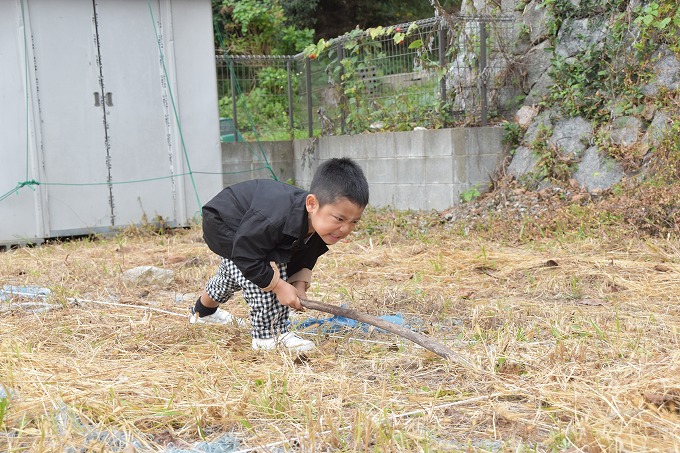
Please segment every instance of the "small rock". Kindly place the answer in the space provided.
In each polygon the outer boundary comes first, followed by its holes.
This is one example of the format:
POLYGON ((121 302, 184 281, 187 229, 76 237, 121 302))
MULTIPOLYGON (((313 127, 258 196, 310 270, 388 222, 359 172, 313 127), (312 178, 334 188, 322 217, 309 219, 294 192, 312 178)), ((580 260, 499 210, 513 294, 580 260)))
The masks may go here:
POLYGON ((598 46, 602 46, 607 32, 607 22, 603 17, 597 16, 580 19, 568 19, 564 20, 558 33, 555 53, 562 57, 573 57, 584 51, 590 46, 594 45, 598 46))
POLYGON ((592 137, 593 131, 592 125, 585 119, 581 117, 568 118, 560 119, 555 125, 552 136, 548 140, 550 144, 560 149, 562 155, 568 157, 581 156, 585 150, 587 145, 592 137))
POLYGON ((664 44, 659 48, 654 57, 653 69, 654 77, 652 81, 642 87, 642 93, 648 96, 655 96, 660 93, 660 89, 675 90, 680 86, 680 61, 675 55, 668 45, 664 44))
POLYGON ((524 129, 528 128, 534 118, 538 113, 539 107, 532 105, 530 106, 524 106, 519 109, 515 116, 516 121, 524 129))
POLYGON ((548 38, 548 30, 547 25, 550 20, 554 20, 551 14, 549 14, 548 9, 544 6, 542 1, 538 0, 532 0, 526 5, 522 16, 524 25, 528 29, 530 42, 535 43, 544 40, 548 38))
POLYGON ((174 281, 174 272, 170 270, 149 266, 139 266, 124 272, 123 271, 122 277, 125 282, 137 286, 155 285, 158 286, 168 286, 174 281))
POLYGON ((585 153, 576 173, 574 174, 574 178, 580 186, 591 192, 595 190, 607 189, 619 182, 622 178, 624 173, 620 165, 615 161, 603 155, 599 152, 597 147, 590 147, 585 153))
POLYGON ((518 179, 534 171, 540 159, 530 148, 523 146, 519 146, 515 151, 512 161, 507 170, 508 173, 518 179))
POLYGON ((618 118, 613 122, 610 134, 610 137, 613 144, 619 145, 625 147, 631 146, 637 142, 642 125, 641 120, 636 117, 628 116, 618 118))
POLYGON ((653 147, 659 146, 659 145, 667 133, 671 130, 672 122, 671 118, 665 111, 658 111, 654 116, 652 121, 647 130, 642 140, 643 144, 653 147))

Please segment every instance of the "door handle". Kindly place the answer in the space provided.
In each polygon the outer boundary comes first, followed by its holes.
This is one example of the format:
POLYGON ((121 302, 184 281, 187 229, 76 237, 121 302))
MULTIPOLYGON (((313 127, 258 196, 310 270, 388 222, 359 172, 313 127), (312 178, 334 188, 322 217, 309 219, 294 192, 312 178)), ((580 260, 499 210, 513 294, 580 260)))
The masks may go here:
POLYGON ((106 105, 109 106, 113 106, 112 94, 111 92, 107 92, 105 96, 106 100, 106 105))
POLYGON ((97 107, 101 106, 100 95, 100 93, 98 92, 94 92, 94 105, 97 107))

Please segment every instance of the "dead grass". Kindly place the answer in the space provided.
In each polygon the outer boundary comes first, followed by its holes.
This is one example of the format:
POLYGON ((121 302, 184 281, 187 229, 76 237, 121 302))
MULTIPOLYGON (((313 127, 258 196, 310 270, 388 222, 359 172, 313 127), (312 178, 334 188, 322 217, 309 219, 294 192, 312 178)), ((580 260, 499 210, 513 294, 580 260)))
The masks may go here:
MULTIPOLYGON (((50 287, 49 311, 33 311, 25 304, 37 300, 19 297, 0 303, 0 386, 4 389, 6 406, 0 424, 1 451, 121 451, 134 440, 138 451, 162 451, 168 443, 181 447, 231 434, 245 451, 468 451, 680 451, 680 242, 632 237, 614 242, 597 236, 557 240, 547 238, 521 244, 462 234, 455 224, 436 222, 436 216, 383 213, 367 218, 354 241, 339 244, 320 260, 310 298, 352 307, 376 315, 402 313, 408 322, 450 347, 474 365, 468 367, 446 361, 393 335, 355 332, 330 336, 309 333, 321 350, 305 358, 251 351, 249 331, 233 327, 188 325, 186 311, 218 263, 193 228, 159 236, 136 230, 108 239, 74 241, 8 251, 0 255, 1 284, 50 287), (120 272, 139 265, 152 265, 174 270, 176 280, 170 288, 127 287, 120 272)), ((231 311, 245 316, 246 305, 239 299, 231 311)), ((300 317, 326 315, 308 312, 300 317)))

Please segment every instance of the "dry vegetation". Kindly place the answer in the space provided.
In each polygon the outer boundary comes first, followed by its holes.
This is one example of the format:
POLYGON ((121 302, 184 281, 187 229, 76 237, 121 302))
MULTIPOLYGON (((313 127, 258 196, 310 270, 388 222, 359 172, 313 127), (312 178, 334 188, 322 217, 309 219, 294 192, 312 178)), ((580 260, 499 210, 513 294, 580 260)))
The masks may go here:
MULTIPOLYGON (((112 238, 93 238, 6 251, 0 255, 1 283, 47 287, 53 294, 47 299, 14 296, 0 304, 0 446, 1 451, 163 451, 169 444, 184 451, 199 441, 213 442, 226 434, 239 443, 231 451, 680 451, 680 245, 677 234, 664 234, 662 239, 646 237, 623 225, 589 222, 587 229, 545 231, 538 213, 530 224, 509 214, 488 218, 474 212, 492 197, 453 213, 369 212, 353 240, 337 245, 320 261, 309 297, 378 315, 401 313, 410 325, 453 349, 470 364, 446 360, 390 334, 355 331, 332 335, 309 332, 320 350, 306 357, 251 351, 249 331, 235 327, 188 325, 187 309, 219 262, 203 244, 199 227, 163 233, 133 229, 112 238), (170 287, 128 287, 120 273, 141 264, 173 269, 176 278, 170 287)), ((554 207, 552 221, 573 217, 575 208, 554 207)), ((245 316, 247 307, 239 297, 231 311, 245 316)), ((509 187, 506 197, 522 197, 522 190, 509 187)), ((307 311, 298 318, 326 315, 307 311)))

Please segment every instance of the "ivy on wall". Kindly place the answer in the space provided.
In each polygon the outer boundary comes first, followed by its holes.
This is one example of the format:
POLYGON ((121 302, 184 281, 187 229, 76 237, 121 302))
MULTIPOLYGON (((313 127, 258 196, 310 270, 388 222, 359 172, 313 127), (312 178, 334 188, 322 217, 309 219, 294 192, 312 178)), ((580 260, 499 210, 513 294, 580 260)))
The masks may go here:
POLYGON ((551 104, 559 104, 564 113, 570 116, 581 116, 596 122, 606 121, 613 114, 617 116, 639 114, 644 108, 644 103, 649 101, 641 92, 641 86, 650 79, 653 54, 660 43, 667 43, 676 53, 680 53, 680 44, 677 37, 680 33, 680 6, 673 0, 655 0, 645 5, 631 8, 629 2, 621 0, 585 0, 576 5, 568 0, 545 0, 543 4, 548 10, 552 18, 549 24, 550 38, 556 47, 559 31, 568 26, 575 19, 599 17, 606 22, 604 39, 589 44, 576 55, 568 57, 557 55, 553 58, 550 74, 554 82, 549 91, 547 102, 551 104))

